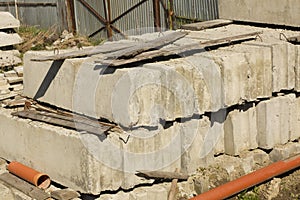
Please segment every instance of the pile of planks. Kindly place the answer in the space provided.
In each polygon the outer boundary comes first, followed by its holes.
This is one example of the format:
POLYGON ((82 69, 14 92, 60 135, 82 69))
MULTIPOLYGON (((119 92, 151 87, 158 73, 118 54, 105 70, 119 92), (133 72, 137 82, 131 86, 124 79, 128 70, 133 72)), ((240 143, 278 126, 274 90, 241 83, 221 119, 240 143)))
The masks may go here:
POLYGON ((22 42, 21 37, 15 32, 14 28, 19 28, 20 24, 19 20, 15 19, 10 13, 6 12, 0 12, 0 100, 3 104, 3 101, 7 101, 13 98, 14 99, 17 95, 22 93, 23 87, 22 83, 23 81, 23 66, 17 66, 23 62, 20 57, 20 53, 17 49, 16 51, 13 46, 22 42))

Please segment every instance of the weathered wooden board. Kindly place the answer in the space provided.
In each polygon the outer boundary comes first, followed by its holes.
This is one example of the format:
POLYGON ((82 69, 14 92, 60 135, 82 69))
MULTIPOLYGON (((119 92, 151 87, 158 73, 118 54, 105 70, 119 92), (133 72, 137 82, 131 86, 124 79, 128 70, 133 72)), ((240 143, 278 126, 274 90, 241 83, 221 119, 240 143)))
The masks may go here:
POLYGON ((7 12, 0 12, 0 29, 17 28, 21 25, 20 24, 19 20, 16 19, 11 13, 7 12))
POLYGON ((18 94, 19 93, 11 92, 10 94, 2 95, 0 95, 0 101, 7 99, 13 98, 17 96, 18 94))
POLYGON ((206 29, 218 27, 227 25, 233 23, 233 21, 229 20, 221 19, 217 19, 215 20, 205 21, 196 23, 186 24, 181 26, 181 28, 187 30, 198 31, 206 29))
POLYGON ((167 56, 180 54, 185 52, 199 49, 203 49, 209 47, 217 45, 228 44, 230 44, 234 42, 242 41, 250 39, 255 39, 260 32, 252 32, 250 33, 232 36, 214 40, 211 40, 197 44, 193 44, 185 45, 177 47, 171 47, 167 49, 162 49, 145 52, 138 55, 132 58, 128 59, 120 59, 96 61, 96 63, 100 63, 106 65, 112 66, 113 67, 117 67, 147 60, 152 59, 158 57, 165 57, 167 56))
POLYGON ((67 189, 63 189, 59 190, 51 191, 51 197, 58 200, 69 200, 80 197, 80 194, 73 190, 67 189))
POLYGON ((72 51, 72 52, 55 55, 47 56, 42 56, 35 58, 30 59, 33 61, 42 61, 57 60, 61 60, 71 58, 81 57, 94 55, 102 53, 105 54, 106 59, 107 58, 114 58, 134 56, 142 52, 149 50, 149 49, 158 48, 165 45, 173 42, 180 38, 184 37, 187 34, 183 32, 176 32, 172 33, 167 35, 168 36, 163 36, 153 40, 145 42, 141 42, 127 43, 122 44, 118 43, 105 43, 104 45, 98 46, 92 49, 84 50, 72 51))
POLYGON ((187 180, 189 176, 188 175, 176 172, 172 172, 156 171, 137 171, 136 175, 148 178, 161 179, 168 179, 173 180, 171 179, 187 180))
POLYGON ((70 52, 47 56, 41 56, 34 58, 30 59, 33 61, 42 61, 61 60, 73 58, 91 56, 93 55, 107 53, 117 51, 123 49, 132 47, 136 45, 137 44, 136 42, 120 43, 111 43, 109 42, 102 45, 86 49, 75 50, 70 52))
POLYGON ((168 35, 156 38, 156 39, 145 42, 141 42, 134 46, 129 48, 114 52, 108 54, 104 54, 107 59, 112 59, 133 57, 143 52, 147 51, 151 49, 158 49, 179 39, 185 36, 188 33, 182 32, 175 32, 168 34, 168 35))
POLYGON ((10 33, 12 34, 1 32, 0 33, 0 47, 8 46, 13 45, 19 44, 23 42, 22 38, 16 33, 10 33))
POLYGON ((101 124, 94 122, 89 121, 89 122, 85 121, 85 123, 82 122, 80 118, 66 116, 54 114, 54 113, 41 112, 33 110, 24 110, 26 111, 21 111, 12 113, 13 116, 17 116, 22 118, 26 118, 43 122, 51 124, 80 131, 85 131, 96 134, 101 134, 105 133, 110 130, 114 126, 105 126, 101 124))
POLYGON ((0 175, 0 180, 9 186, 15 188, 32 198, 42 200, 47 199, 51 196, 39 188, 34 186, 27 182, 9 173, 5 173, 0 175))

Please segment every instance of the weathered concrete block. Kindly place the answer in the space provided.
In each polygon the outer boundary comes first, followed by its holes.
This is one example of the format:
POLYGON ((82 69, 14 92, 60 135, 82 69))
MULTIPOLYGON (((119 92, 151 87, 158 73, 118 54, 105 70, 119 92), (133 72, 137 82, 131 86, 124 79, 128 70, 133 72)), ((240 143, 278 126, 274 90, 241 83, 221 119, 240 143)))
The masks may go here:
POLYGON ((0 12, 0 29, 16 28, 20 26, 20 24, 19 20, 16 19, 11 13, 7 12, 0 12))
POLYGON ((13 45, 15 45, 23 42, 22 38, 16 33, 8 34, 9 33, 0 32, 0 47, 8 46, 13 45))
POLYGON ((120 139, 120 133, 112 133, 106 138, 91 134, 78 132, 38 122, 11 117, 9 110, 0 110, 0 120, 5 126, 0 126, 0 155, 9 160, 16 160, 45 173, 49 174, 52 179, 72 189, 87 193, 98 194, 102 191, 109 190, 116 190, 119 188, 128 189, 133 187, 138 184, 151 183, 153 180, 146 180, 135 175, 136 171, 143 170, 157 170, 174 172, 177 167, 181 172, 191 174, 200 166, 206 166, 210 164, 215 160, 213 156, 215 141, 210 136, 210 122, 208 118, 198 119, 192 119, 182 122, 176 122, 168 128, 148 131, 147 129, 143 132, 141 128, 131 132, 127 132, 131 135, 126 142, 120 139), (64 165, 56 164, 64 160, 64 165))
POLYGON ((295 0, 266 0, 262 1, 258 0, 219 0, 219 17, 225 19, 229 19, 241 21, 255 22, 271 24, 275 24, 291 26, 300 27, 300 21, 299 23, 300 13, 299 15, 300 6, 299 1, 295 0))
POLYGON ((289 119, 290 127, 290 141, 292 141, 296 140, 300 138, 300 99, 299 97, 295 99, 293 98, 289 100, 292 102, 294 102, 290 105, 289 110, 290 108, 290 115, 289 119))
POLYGON ((271 90, 274 92, 278 92, 282 90, 290 90, 295 88, 296 73, 295 69, 297 64, 297 47, 287 42, 280 41, 265 43, 259 42, 250 42, 246 44, 250 46, 255 46, 263 48, 270 48, 272 60, 271 61, 272 67, 271 65, 272 70, 271 75, 272 73, 272 86, 271 90))
POLYGON ((295 88, 296 91, 300 92, 300 47, 298 46, 296 46, 296 62, 295 71, 296 75, 295 80, 296 78, 295 85, 296 85, 295 88))
POLYGON ((269 155, 270 159, 272 162, 276 162, 282 160, 288 159, 288 158, 299 154, 300 152, 300 144, 298 143, 289 143, 283 146, 276 147, 271 151, 269 155))
POLYGON ((17 65, 21 63, 22 63, 22 61, 19 56, 20 53, 16 50, 12 50, 10 51, 0 51, 0 67, 11 66, 17 65))
POLYGON ((256 111, 255 107, 253 107, 245 111, 241 111, 235 110, 229 113, 224 125, 224 130, 225 136, 224 134, 225 146, 225 153, 229 154, 230 155, 239 155, 242 151, 247 150, 254 149, 258 147, 257 140, 256 142, 257 132, 256 115, 256 111))
POLYGON ((284 144, 288 142, 290 138, 290 125, 289 121, 290 115, 290 106, 293 105, 293 101, 290 100, 295 98, 294 93, 289 95, 276 97, 266 101, 262 102, 257 105, 257 127, 258 133, 257 138, 258 146, 262 148, 269 149, 273 148, 277 144, 284 144))
POLYGON ((262 45, 258 46, 247 44, 243 44, 239 45, 236 45, 232 48, 227 49, 230 51, 239 52, 243 52, 246 63, 244 72, 243 76, 248 77, 244 83, 245 84, 241 98, 248 101, 252 101, 258 99, 256 98, 261 98, 270 97, 272 94, 272 54, 271 50, 267 47, 262 45))

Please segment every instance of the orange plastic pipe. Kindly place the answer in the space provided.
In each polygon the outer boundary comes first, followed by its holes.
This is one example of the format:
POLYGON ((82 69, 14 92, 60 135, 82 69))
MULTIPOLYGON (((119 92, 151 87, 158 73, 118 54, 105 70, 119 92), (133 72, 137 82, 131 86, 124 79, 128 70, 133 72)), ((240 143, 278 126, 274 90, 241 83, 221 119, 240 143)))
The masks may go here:
POLYGON ((248 174, 237 179, 215 188, 207 192, 201 194, 191 199, 192 200, 218 200, 227 198, 244 190, 251 187, 263 182, 271 178, 279 175, 296 168, 300 166, 300 155, 298 155, 283 161, 279 161, 268 166, 248 174))
POLYGON ((42 189, 45 189, 49 187, 51 182, 51 181, 48 175, 45 174, 37 171, 16 161, 12 161, 7 167, 8 171, 25 180, 29 182, 42 189))

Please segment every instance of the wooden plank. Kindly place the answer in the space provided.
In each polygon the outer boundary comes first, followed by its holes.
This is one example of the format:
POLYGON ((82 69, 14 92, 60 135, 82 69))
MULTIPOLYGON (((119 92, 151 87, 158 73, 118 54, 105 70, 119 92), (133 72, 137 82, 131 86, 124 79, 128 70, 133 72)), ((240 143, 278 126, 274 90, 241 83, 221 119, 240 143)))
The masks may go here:
POLYGON ((32 198, 42 200, 47 199, 51 196, 39 188, 27 182, 22 179, 18 178, 18 177, 13 175, 9 173, 4 173, 0 175, 0 180, 9 186, 15 188, 32 198))
POLYGON ((111 43, 110 42, 91 48, 78 50, 65 53, 62 53, 57 55, 45 56, 41 56, 34 58, 30 59, 33 61, 48 61, 61 60, 73 58, 90 56, 103 53, 107 53, 117 51, 123 49, 132 47, 136 45, 137 44, 136 42, 120 43, 111 43))
POLYGON ((136 175, 139 176, 147 178, 162 179, 168 179, 173 180, 171 179, 187 180, 189 176, 185 174, 176 172, 172 172, 156 171, 147 171, 141 170, 143 171, 137 171, 136 175))
POLYGON ((20 26, 20 21, 15 18, 11 13, 7 12, 0 12, 0 29, 17 28, 20 26))
POLYGON ((186 24, 181 26, 181 28, 187 30, 198 31, 206 29, 218 27, 227 25, 233 23, 233 21, 231 20, 220 19, 216 19, 216 20, 205 21, 196 23, 186 24))
POLYGON ((59 190, 51 191, 51 197, 58 200, 69 200, 80 197, 80 194, 77 192, 73 190, 69 189, 63 189, 59 190))
POLYGON ((11 92, 10 94, 2 95, 0 95, 0 101, 7 99, 13 98, 17 96, 18 94, 19 93, 11 92))
POLYGON ((145 42, 131 42, 121 44, 119 43, 106 43, 104 44, 91 49, 84 50, 79 50, 61 54, 48 56, 41 56, 34 58, 30 59, 33 61, 41 61, 60 60, 72 58, 90 56, 102 53, 103 54, 105 54, 105 57, 110 58, 116 58, 120 57, 133 56, 138 54, 144 51, 155 48, 159 48, 159 47, 170 43, 175 41, 180 38, 184 37, 187 34, 183 32, 175 32, 173 33, 166 35, 168 36, 163 36, 153 40, 145 42))
POLYGON ((149 60, 158 57, 164 57, 168 56, 175 55, 189 51, 202 49, 217 45, 228 44, 230 44, 234 42, 242 41, 250 39, 255 39, 257 35, 261 33, 262 32, 252 32, 250 33, 232 36, 214 40, 211 40, 197 44, 183 45, 184 46, 175 47, 171 47, 167 49, 162 49, 145 52, 134 57, 130 59, 122 59, 95 61, 96 63, 100 63, 106 65, 112 66, 113 67, 117 67, 143 61, 149 60))
POLYGON ((12 113, 13 116, 17 116, 22 118, 26 118, 43 122, 51 124, 80 131, 85 131, 99 135, 105 133, 114 127, 108 126, 106 126, 99 124, 96 125, 91 123, 89 124, 74 121, 75 117, 71 122, 66 116, 66 119, 63 119, 63 116, 59 117, 54 117, 52 113, 38 112, 39 111, 29 110, 25 110, 27 111, 21 111, 12 113))
POLYGON ((145 42, 140 42, 139 44, 129 48, 115 52, 109 53, 110 54, 105 54, 105 57, 108 59, 114 59, 122 57, 122 58, 126 58, 135 56, 143 52, 147 51, 151 49, 158 49, 179 39, 183 37, 188 33, 185 32, 173 32, 169 34, 168 35, 156 38, 156 39, 145 42))
POLYGON ((0 32, 0 47, 8 46, 13 45, 19 44, 23 42, 22 38, 16 33, 9 34, 9 33, 0 32))

